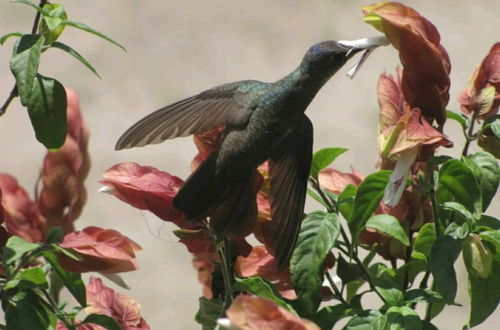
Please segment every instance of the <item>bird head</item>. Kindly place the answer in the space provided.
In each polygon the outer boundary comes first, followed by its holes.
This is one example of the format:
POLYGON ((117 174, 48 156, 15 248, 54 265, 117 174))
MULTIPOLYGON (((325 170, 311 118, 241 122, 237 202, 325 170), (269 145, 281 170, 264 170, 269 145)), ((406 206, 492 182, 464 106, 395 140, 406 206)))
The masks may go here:
POLYGON ((329 40, 318 43, 310 47, 303 59, 302 64, 306 66, 308 70, 316 71, 317 70, 325 70, 329 72, 334 73, 338 70, 355 54, 361 51, 377 47, 388 43, 388 40, 383 36, 369 38, 359 39, 351 41, 341 40, 342 41, 329 40))

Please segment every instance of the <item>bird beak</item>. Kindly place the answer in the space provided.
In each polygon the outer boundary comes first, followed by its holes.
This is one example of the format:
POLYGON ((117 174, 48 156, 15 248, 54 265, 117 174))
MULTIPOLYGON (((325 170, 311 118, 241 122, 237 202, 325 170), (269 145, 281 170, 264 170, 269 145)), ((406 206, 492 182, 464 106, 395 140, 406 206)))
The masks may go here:
POLYGON ((350 48, 346 56, 349 58, 355 54, 363 50, 368 50, 376 48, 380 46, 385 46, 389 44, 389 40, 384 36, 375 36, 377 37, 372 37, 359 39, 351 41, 343 40, 338 41, 339 44, 348 48, 350 48))
POLYGON ((348 77, 352 79, 359 70, 368 57, 377 47, 381 46, 385 46, 389 44, 389 40, 384 36, 378 36, 376 37, 364 38, 351 41, 338 41, 339 44, 348 48, 349 49, 345 57, 349 58, 360 51, 364 51, 363 55, 362 55, 350 69, 347 74, 348 77))

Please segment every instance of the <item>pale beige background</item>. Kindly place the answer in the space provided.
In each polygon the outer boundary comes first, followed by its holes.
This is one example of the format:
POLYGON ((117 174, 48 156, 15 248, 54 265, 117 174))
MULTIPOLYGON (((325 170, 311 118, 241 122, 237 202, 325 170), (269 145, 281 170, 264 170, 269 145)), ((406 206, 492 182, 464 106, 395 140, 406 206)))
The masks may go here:
MULTIPOLYGON (((119 152, 113 150, 114 143, 122 132, 142 116, 164 105, 221 83, 252 78, 267 81, 278 79, 295 68, 309 45, 327 39, 354 39, 378 34, 373 28, 362 22, 360 7, 370 1, 229 0, 141 1, 63 1, 71 19, 84 22, 108 34, 126 46, 126 53, 93 36, 68 28, 62 38, 93 63, 102 76, 100 80, 69 56, 53 49, 43 57, 39 72, 56 78, 79 91, 82 109, 91 131, 90 150, 93 165, 87 182, 89 201, 76 227, 96 225, 106 228, 118 228, 145 248, 137 257, 141 270, 122 275, 133 289, 129 293, 143 306, 143 315, 153 329, 198 329, 193 320, 201 290, 191 265, 190 255, 171 233, 173 226, 161 222, 152 214, 134 209, 112 197, 98 193, 98 181, 103 171, 118 162, 137 161, 145 165, 152 165, 182 177, 188 176, 190 162, 195 153, 191 138, 185 138, 150 147, 119 152)), ((376 138, 377 108, 375 88, 378 75, 385 70, 392 73, 398 62, 397 53, 388 47, 376 52, 353 82, 345 78, 345 68, 322 89, 307 112, 315 126, 315 149, 330 146, 348 147, 351 151, 335 162, 338 169, 347 170, 352 163, 365 174, 373 171, 376 158, 376 138)), ((433 1, 403 1, 412 5, 435 24, 441 32, 443 44, 450 54, 452 65, 452 80, 450 109, 457 110, 456 96, 466 85, 469 76, 494 42, 498 41, 500 1, 433 1)), ((28 190, 32 190, 45 150, 35 139, 26 113, 16 100, 0 121, 0 139, 2 146, 0 171, 14 174, 28 190)), ((0 34, 18 30, 27 32, 31 28, 34 12, 28 7, 3 0, 0 4, 0 34)), ((13 84, 8 65, 12 44, 10 40, 0 51, 0 102, 5 99, 13 84)), ((467 319, 467 309, 449 307, 435 322, 442 329, 459 329, 467 319)), ((467 306, 465 271, 460 267, 460 292, 457 300, 467 306)), ((495 315, 479 329, 499 329, 500 316, 495 315)), ((454 140, 460 137, 458 126, 450 121, 445 130, 454 140)), ((489 212, 498 217, 500 200, 497 195, 489 212)), ((446 152, 457 156, 464 144, 459 142, 456 149, 446 152)))

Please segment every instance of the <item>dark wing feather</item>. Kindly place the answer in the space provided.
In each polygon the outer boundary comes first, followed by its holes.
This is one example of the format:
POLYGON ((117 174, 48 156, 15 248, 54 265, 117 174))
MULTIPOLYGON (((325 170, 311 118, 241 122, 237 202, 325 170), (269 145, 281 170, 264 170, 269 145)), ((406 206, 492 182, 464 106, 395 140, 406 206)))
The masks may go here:
POLYGON ((117 142, 115 148, 117 150, 160 143, 165 140, 201 132, 220 126, 235 125, 233 126, 244 125, 248 120, 251 113, 252 100, 244 95, 253 90, 264 88, 267 84, 257 81, 248 80, 222 85, 205 91, 196 95, 169 105, 150 114, 137 122, 122 135, 117 142))
POLYGON ((272 241, 278 266, 282 268, 288 263, 294 249, 303 216, 308 180, 310 170, 312 154, 313 134, 313 128, 309 119, 305 115, 296 132, 294 132, 287 144, 288 148, 283 154, 275 159, 271 158, 270 169, 270 177, 272 205, 272 218, 274 233, 272 241))

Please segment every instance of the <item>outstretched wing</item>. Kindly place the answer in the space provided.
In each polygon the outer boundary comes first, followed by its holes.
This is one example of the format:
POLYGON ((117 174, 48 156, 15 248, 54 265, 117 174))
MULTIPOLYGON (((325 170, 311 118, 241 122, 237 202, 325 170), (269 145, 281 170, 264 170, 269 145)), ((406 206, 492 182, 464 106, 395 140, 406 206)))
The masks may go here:
POLYGON ((248 120, 252 111, 252 106, 258 93, 252 98, 250 92, 264 89, 268 84, 259 81, 247 80, 218 86, 167 106, 152 113, 140 120, 127 130, 117 141, 115 148, 117 150, 160 143, 165 140, 205 131, 218 126, 235 126, 244 125, 248 120))
POLYGON ((290 138, 288 145, 288 149, 280 156, 275 159, 272 158, 270 164, 270 177, 272 205, 272 220, 274 231, 272 242, 275 253, 276 260, 279 267, 284 267, 288 262, 293 252, 298 235, 303 216, 307 187, 311 164, 312 155, 313 133, 312 122, 304 115, 303 119, 296 131, 290 138))

